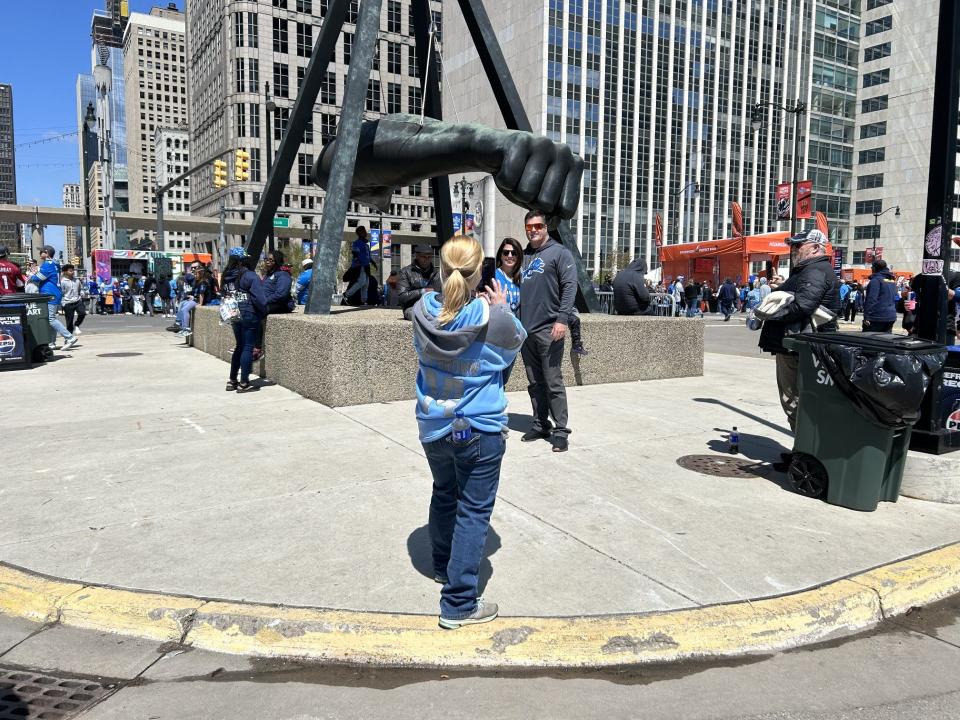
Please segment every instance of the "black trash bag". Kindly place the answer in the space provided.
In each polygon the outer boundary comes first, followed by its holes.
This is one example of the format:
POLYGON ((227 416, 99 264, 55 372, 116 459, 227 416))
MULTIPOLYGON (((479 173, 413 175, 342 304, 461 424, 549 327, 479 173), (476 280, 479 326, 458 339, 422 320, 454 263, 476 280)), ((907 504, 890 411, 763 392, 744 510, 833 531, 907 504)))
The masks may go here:
POLYGON ((898 429, 910 427, 919 420, 921 403, 933 376, 941 370, 947 356, 947 351, 911 354, 886 353, 851 345, 812 343, 813 353, 826 369, 837 386, 867 419, 882 426, 898 429))

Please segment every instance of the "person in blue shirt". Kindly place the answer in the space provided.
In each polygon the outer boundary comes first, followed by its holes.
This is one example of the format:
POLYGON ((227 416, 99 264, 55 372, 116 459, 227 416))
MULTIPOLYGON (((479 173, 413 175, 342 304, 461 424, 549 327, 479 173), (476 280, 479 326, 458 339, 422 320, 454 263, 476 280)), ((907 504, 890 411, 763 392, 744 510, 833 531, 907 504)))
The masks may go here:
POLYGON ((58 313, 63 297, 59 281, 60 270, 54 259, 57 251, 51 246, 47 245, 41 249, 40 258, 42 263, 36 273, 28 279, 39 286, 39 292, 53 297, 48 304, 48 322, 55 332, 66 339, 61 350, 70 350, 78 343, 78 339, 64 327, 58 318, 58 313))
MULTIPOLYGON (((508 306, 513 314, 519 318, 520 298, 520 289, 523 251, 519 241, 511 237, 507 237, 502 242, 497 252, 495 278, 506 293, 508 306)), ((515 363, 515 359, 503 373, 503 384, 506 386, 512 373, 515 363)))
POLYGON ((360 293, 360 305, 366 305, 370 277, 369 268, 371 261, 369 241, 366 228, 359 225, 356 229, 357 239, 354 240, 351 247, 352 253, 351 269, 356 268, 360 269, 356 280, 343 295, 349 296, 359 289, 360 293))
POLYGON ((506 292, 494 278, 490 287, 474 299, 474 293, 481 281, 484 255, 481 245, 474 239, 457 235, 441 247, 442 298, 434 290, 423 295, 413 308, 414 345, 418 358, 416 415, 419 435, 434 479, 428 526, 432 545, 434 580, 442 585, 439 624, 447 630, 496 619, 498 606, 478 599, 478 573, 499 482, 507 425, 506 402, 501 373, 513 362, 527 336, 520 322, 510 311, 506 292), (470 427, 454 434, 454 421, 462 417, 470 427))
POLYGON ((312 280, 313 266, 313 260, 307 256, 302 262, 302 271, 296 281, 296 288, 295 290, 298 305, 305 305, 309 294, 309 287, 312 280))

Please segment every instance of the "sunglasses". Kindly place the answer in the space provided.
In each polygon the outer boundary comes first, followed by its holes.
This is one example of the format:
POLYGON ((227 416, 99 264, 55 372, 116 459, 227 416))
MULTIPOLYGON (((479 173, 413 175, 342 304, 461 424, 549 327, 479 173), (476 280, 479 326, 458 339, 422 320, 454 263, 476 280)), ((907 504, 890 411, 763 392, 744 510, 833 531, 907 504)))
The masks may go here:
POLYGON ((501 256, 516 256, 518 255, 514 250, 510 249, 506 249, 502 251, 501 252, 501 256))
POLYGON ((540 231, 545 229, 546 225, 543 223, 533 223, 527 224, 525 226, 527 232, 540 231))

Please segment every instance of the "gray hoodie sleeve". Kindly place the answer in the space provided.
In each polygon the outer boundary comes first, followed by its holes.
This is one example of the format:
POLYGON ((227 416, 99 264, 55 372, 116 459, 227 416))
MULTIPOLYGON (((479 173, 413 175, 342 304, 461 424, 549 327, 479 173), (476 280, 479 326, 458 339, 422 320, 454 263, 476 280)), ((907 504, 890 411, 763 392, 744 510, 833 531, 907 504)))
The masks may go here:
POLYGON ((558 260, 557 270, 560 294, 560 306, 556 322, 568 324, 574 312, 576 296, 578 285, 574 259, 570 251, 565 248, 558 260))

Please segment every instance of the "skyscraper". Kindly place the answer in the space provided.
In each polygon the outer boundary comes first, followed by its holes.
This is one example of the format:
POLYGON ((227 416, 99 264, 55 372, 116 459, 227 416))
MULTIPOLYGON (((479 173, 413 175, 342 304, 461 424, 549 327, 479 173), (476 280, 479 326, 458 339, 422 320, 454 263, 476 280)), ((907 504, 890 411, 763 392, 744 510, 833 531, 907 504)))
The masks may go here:
MULTIPOLYGON (((701 241, 732 236, 731 201, 742 204, 746 234, 789 229, 789 223, 776 220, 775 185, 793 179, 794 116, 776 107, 764 106, 758 129, 751 128, 751 109, 757 102, 791 108, 798 99, 808 108, 802 115, 798 176, 803 180, 824 168, 851 170, 833 156, 832 122, 852 124, 853 88, 846 79, 842 93, 825 75, 838 71, 855 78, 856 51, 827 57, 827 45, 845 37, 824 18, 822 5, 845 8, 841 15, 855 23, 858 0, 743 0, 549 0, 542 4, 486 0, 487 8, 535 131, 571 146, 586 161, 581 206, 572 224, 587 267, 597 273, 610 270, 636 255, 656 264, 654 235, 657 215, 663 220, 665 243, 701 241), (807 148, 816 136, 818 157, 815 162, 807 148)), ((469 43, 446 53, 445 115, 502 127, 493 95, 487 89, 477 55, 469 43)), ((841 201, 849 203, 849 189, 828 175, 812 177, 824 193, 814 199, 827 211, 837 240, 847 221, 841 201)), ((506 206, 497 212, 499 236, 518 232, 519 214, 506 206)), ((446 21, 446 37, 469 37, 458 12, 449 12, 446 21)))
MULTIPOLYGON (((80 226, 66 226, 65 231, 64 256, 70 258, 76 256, 83 257, 83 252, 81 244, 82 232, 80 226)), ((82 186, 79 184, 63 184, 62 205, 65 208, 83 208, 82 186)))
MULTIPOLYGON (((327 0, 260 0, 239 6, 212 0, 188 0, 186 7, 188 42, 191 154, 196 160, 228 155, 241 147, 250 153, 250 182, 232 182, 227 189, 214 189, 211 168, 194 175, 191 182, 192 213, 215 217, 222 198, 235 219, 251 220, 268 174, 268 157, 275 156, 328 5, 327 0)), ((277 215, 291 215, 290 225, 317 226, 323 207, 323 190, 311 184, 309 172, 325 138, 334 136, 352 49, 358 3, 354 2, 314 110, 312 125, 307 130, 277 215)), ((409 0, 384 0, 378 59, 369 82, 365 116, 372 117, 384 112, 420 112, 421 106, 409 0)), ((395 195, 391 211, 384 216, 384 227, 398 236, 430 240, 433 233, 433 208, 426 182, 400 189, 395 195)), ((368 207, 350 203, 346 232, 360 224, 377 227, 381 216, 368 207)), ((440 2, 430 3, 439 23, 440 2)), ((210 245, 212 236, 194 238, 210 245)))
MULTIPOLYGON (((148 14, 132 13, 127 24, 124 37, 124 73, 128 162, 130 210, 134 213, 156 213, 157 161, 155 154, 156 131, 161 128, 187 128, 186 35, 184 17, 174 6, 166 8, 155 8, 148 14)), ((138 249, 166 250, 155 245, 155 232, 137 231, 132 237, 132 245, 138 249)))
MULTIPOLYGON (((919 272, 923 253, 922 239, 926 220, 939 5, 936 0, 865 0, 863 15, 863 69, 859 86, 855 149, 857 163, 854 196, 854 238, 851 244, 851 261, 855 264, 864 264, 874 245, 883 249, 883 256, 895 269, 919 272)), ((954 208, 954 235, 960 234, 960 213, 954 208)), ((960 253, 954 247, 953 262, 960 262, 960 253)))
MULTIPOLYGON (((0 204, 17 204, 16 185, 15 137, 13 119, 13 93, 12 86, 8 84, 0 84, 0 204)), ((0 244, 6 245, 11 252, 20 251, 20 226, 15 223, 0 223, 0 244)))

